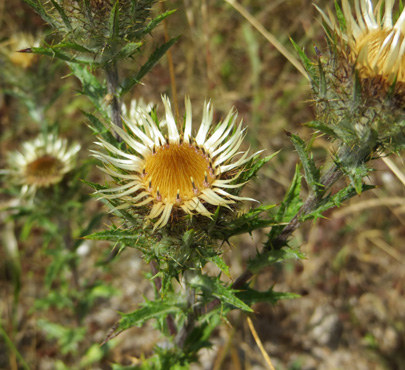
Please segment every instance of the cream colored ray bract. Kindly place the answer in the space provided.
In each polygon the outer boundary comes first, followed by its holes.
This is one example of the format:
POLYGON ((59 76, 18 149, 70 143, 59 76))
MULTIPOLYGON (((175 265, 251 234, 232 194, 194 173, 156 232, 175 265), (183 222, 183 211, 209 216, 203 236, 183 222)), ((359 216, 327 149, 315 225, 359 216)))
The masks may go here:
POLYGON ((57 183, 63 179, 64 175, 73 169, 76 163, 77 154, 80 149, 80 145, 76 143, 69 145, 67 141, 51 134, 46 136, 42 135, 32 141, 26 142, 22 145, 22 149, 9 154, 8 161, 8 168, 7 172, 10 176, 13 182, 22 186, 21 196, 33 196, 38 188, 48 187, 57 183))
POLYGON ((232 109, 223 122, 213 126, 213 110, 210 103, 205 103, 202 121, 196 135, 193 137, 192 116, 192 108, 190 100, 186 97, 185 104, 186 109, 184 129, 179 132, 168 98, 162 97, 165 113, 165 127, 167 135, 164 135, 149 113, 142 107, 136 123, 124 118, 125 128, 111 126, 126 144, 127 150, 117 148, 101 139, 96 143, 107 151, 93 151, 93 155, 102 161, 104 165, 103 171, 113 177, 117 183, 116 186, 97 192, 103 198, 120 200, 120 207, 149 207, 148 221, 155 219, 154 229, 161 228, 168 224, 174 211, 181 211, 191 215, 199 214, 210 218, 209 206, 228 206, 233 203, 248 199, 234 195, 225 190, 239 187, 245 184, 231 184, 239 176, 245 165, 256 153, 250 156, 245 152, 237 153, 245 135, 241 123, 236 125, 237 113, 232 109))
POLYGON ((362 78, 381 77, 391 84, 396 79, 397 82, 405 82, 405 9, 399 16, 394 24, 393 17, 394 0, 378 1, 374 8, 372 0, 354 0, 355 17, 348 0, 342 0, 342 8, 347 28, 343 31, 331 11, 326 15, 321 9, 317 8, 327 24, 338 36, 342 40, 349 46, 350 51, 349 56, 351 60, 356 66, 362 78))

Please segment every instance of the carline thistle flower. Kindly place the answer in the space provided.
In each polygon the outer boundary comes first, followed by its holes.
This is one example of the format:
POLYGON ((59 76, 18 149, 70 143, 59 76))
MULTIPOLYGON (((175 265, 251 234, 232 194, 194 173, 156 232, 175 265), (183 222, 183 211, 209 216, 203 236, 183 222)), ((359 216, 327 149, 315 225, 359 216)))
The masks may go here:
POLYGON ((33 196, 38 188, 46 188, 58 183, 62 180, 64 176, 74 168, 77 154, 80 149, 80 145, 76 143, 69 145, 66 139, 62 139, 52 134, 47 135, 42 135, 31 141, 23 143, 21 151, 12 152, 9 156, 8 161, 9 169, 6 171, 12 178, 15 183, 22 186, 21 191, 21 196, 33 196))
POLYGON ((245 136, 242 122, 236 124, 237 113, 232 109, 223 122, 213 128, 213 111, 210 103, 205 103, 201 125, 196 135, 192 135, 192 107, 189 98, 184 99, 186 111, 184 129, 179 133, 171 108, 170 103, 166 97, 162 97, 164 106, 167 135, 164 135, 149 113, 144 108, 139 116, 142 122, 134 122, 124 118, 124 130, 114 125, 112 127, 128 146, 126 151, 117 148, 101 138, 97 144, 107 150, 109 154, 93 150, 93 155, 104 163, 102 170, 115 179, 119 186, 98 191, 104 199, 119 199, 122 204, 116 208, 149 207, 147 223, 155 219, 154 230, 166 226, 171 215, 177 214, 179 210, 186 214, 211 217, 213 206, 227 206, 241 200, 254 200, 235 195, 226 190, 239 188, 244 183, 237 183, 238 178, 244 169, 244 165, 256 155, 248 156, 248 152, 237 152, 245 136), (239 154, 239 158, 233 159, 239 154))
MULTIPOLYGON (((347 57, 355 64, 361 78, 367 78, 380 77, 384 81, 391 84, 395 81, 401 83, 405 83, 405 11, 402 12, 394 24, 393 17, 394 0, 378 0, 374 11, 372 0, 354 0, 356 18, 352 15, 352 11, 348 0, 342 0, 342 8, 345 21, 345 25, 338 23, 330 10, 328 16, 317 7, 327 25, 348 47, 348 53, 347 57), (385 9, 382 15, 382 9, 383 3, 385 9)), ((340 50, 345 53, 344 49, 340 50)))

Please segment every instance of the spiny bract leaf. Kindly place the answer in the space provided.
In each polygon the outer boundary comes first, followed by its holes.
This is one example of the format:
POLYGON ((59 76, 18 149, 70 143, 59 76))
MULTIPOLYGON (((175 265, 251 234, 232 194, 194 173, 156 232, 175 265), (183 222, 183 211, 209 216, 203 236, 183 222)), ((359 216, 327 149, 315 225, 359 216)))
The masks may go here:
POLYGON ((109 130, 97 117, 90 113, 83 111, 81 112, 88 118, 90 122, 89 126, 93 131, 96 135, 100 135, 104 140, 113 145, 117 147, 119 144, 117 140, 111 133, 109 130))
POLYGON ((290 38, 290 40, 299 56, 310 78, 312 83, 318 84, 319 83, 318 76, 316 69, 313 64, 313 63, 307 56, 303 50, 296 44, 292 38, 290 38))
POLYGON ((160 59, 160 58, 164 56, 167 51, 179 38, 173 38, 167 42, 156 49, 149 58, 147 62, 143 65, 136 75, 132 77, 128 77, 122 82, 121 88, 120 97, 126 93, 140 81, 155 65, 160 59))
MULTIPOLYGON (((333 195, 328 195, 319 205, 316 209, 300 218, 300 221, 304 221, 309 219, 313 219, 315 220, 323 217, 323 213, 328 209, 336 207, 340 207, 342 203, 355 196, 359 194, 357 191, 351 184, 349 186, 341 190, 332 196, 333 195)), ((362 192, 376 188, 374 186, 362 184, 361 192, 362 192)))
POLYGON ((184 308, 185 308, 186 304, 180 301, 180 296, 171 297, 167 294, 164 300, 147 301, 142 304, 142 307, 130 313, 121 313, 122 318, 120 319, 117 331, 126 330, 135 326, 140 327, 147 321, 151 319, 157 319, 164 318, 171 314, 182 313, 184 308))
POLYGON ((276 292, 271 289, 263 292, 257 291, 253 289, 247 288, 242 290, 236 294, 240 299, 250 306, 255 303, 262 302, 266 302, 274 304, 278 301, 282 299, 293 299, 298 298, 301 296, 293 293, 283 292, 276 292))
POLYGON ((279 250, 269 250, 259 254, 253 259, 249 261, 248 266, 249 271, 255 273, 261 271, 265 267, 276 263, 281 262, 292 259, 304 259, 305 255, 299 251, 286 247, 279 250))
POLYGON ((106 240, 116 242, 121 242, 125 244, 125 245, 129 245, 135 247, 137 243, 144 243, 144 237, 140 233, 130 230, 110 229, 112 230, 106 230, 94 233, 86 236, 85 239, 96 240, 106 240))
POLYGON ((279 152, 279 151, 276 152, 270 155, 260 159, 260 155, 255 156, 246 166, 247 170, 245 171, 239 176, 238 181, 240 183, 249 181, 251 178, 255 176, 262 166, 276 156, 279 152))
POLYGON ((307 126, 313 128, 322 132, 328 135, 333 138, 336 138, 337 136, 334 130, 330 127, 319 121, 312 121, 305 124, 307 126))
POLYGON ((105 119, 109 120, 109 116, 103 107, 103 100, 106 94, 107 94, 107 90, 87 68, 88 67, 73 63, 68 63, 69 66, 73 73, 80 81, 82 85, 82 93, 88 97, 97 109, 103 116, 105 119))
MULTIPOLYGON (((292 217, 296 215, 302 205, 302 202, 300 198, 301 185, 302 177, 300 171, 300 166, 297 164, 294 177, 289 189, 283 201, 280 206, 278 211, 274 217, 275 222, 280 223, 286 223, 290 221, 292 217)), ((281 226, 273 226, 269 234, 269 243, 283 230, 284 226, 280 225, 281 226)))
POLYGON ((304 142, 299 136, 289 133, 287 133, 291 140, 299 156, 303 166, 306 181, 308 185, 315 194, 319 193, 323 189, 320 183, 320 171, 316 166, 312 157, 310 156, 309 151, 304 142))
POLYGON ((209 299, 213 297, 217 298, 224 304, 229 304, 235 307, 243 310, 249 312, 253 312, 253 310, 242 301, 236 297, 235 293, 236 291, 228 287, 225 287, 219 278, 211 277, 204 275, 198 274, 191 279, 190 284, 193 288, 201 290, 209 299))
POLYGON ((211 262, 219 268, 226 276, 230 278, 230 271, 229 267, 221 257, 217 255, 214 256, 208 257, 207 256, 207 260, 211 262))
POLYGON ((261 206, 253 209, 241 215, 226 225, 226 228, 219 230, 221 239, 226 240, 233 236, 242 234, 247 233, 251 234, 252 231, 275 225, 278 223, 272 218, 269 218, 270 214, 269 211, 277 205, 269 205, 261 206))

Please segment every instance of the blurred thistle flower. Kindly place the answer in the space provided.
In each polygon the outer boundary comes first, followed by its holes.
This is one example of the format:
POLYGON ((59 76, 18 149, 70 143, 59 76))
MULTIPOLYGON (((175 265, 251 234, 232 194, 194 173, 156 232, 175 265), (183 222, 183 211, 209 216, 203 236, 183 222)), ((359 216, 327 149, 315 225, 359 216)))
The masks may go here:
POLYGON ((244 185, 237 181, 246 164, 256 155, 248 156, 248 152, 237 152, 244 138, 242 123, 236 124, 237 113, 232 109, 223 122, 213 127, 213 112, 210 103, 205 103, 201 125, 196 136, 192 136, 192 109, 190 100, 186 98, 185 102, 186 112, 184 130, 179 134, 169 101, 166 97, 161 97, 165 107, 168 137, 164 135, 149 113, 142 108, 140 118, 142 125, 124 119, 126 131, 114 125, 113 128, 128 146, 126 151, 119 149, 100 138, 98 144, 109 152, 109 155, 93 150, 94 155, 104 163, 105 168, 101 169, 115 179, 119 186, 98 191, 104 199, 118 199, 122 204, 116 208, 142 207, 146 206, 148 210, 147 221, 158 218, 154 225, 154 230, 165 226, 172 215, 179 211, 191 215, 201 215, 210 217, 214 206, 226 206, 244 200, 253 200, 232 194, 224 189, 236 189, 244 185), (233 161, 234 156, 241 154, 239 158, 233 161))
POLYGON ((16 32, 18 33, 13 33, 9 40, 2 44, 2 53, 7 55, 10 61, 16 66, 26 69, 30 67, 38 58, 38 55, 28 52, 22 52, 25 50, 30 48, 39 46, 39 40, 34 37, 33 35, 21 32, 16 32))
POLYGON ((394 11, 394 0, 378 0, 374 9, 372 0, 353 0, 354 6, 350 6, 349 0, 342 0, 342 8, 335 1, 336 15, 330 10, 326 13, 317 7, 324 20, 324 27, 328 37, 328 49, 321 53, 317 48, 317 68, 304 56, 303 61, 311 81, 316 105, 316 117, 311 126, 338 140, 340 145, 344 143, 352 154, 348 155, 354 158, 353 152, 357 152, 357 160, 347 159, 344 170, 348 173, 354 173, 358 164, 369 160, 373 153, 384 151, 385 153, 398 152, 405 148, 405 116, 403 107, 405 99, 405 11, 401 11, 397 20, 394 11))
MULTIPOLYGON (((329 10, 329 17, 317 7, 326 23, 349 48, 347 57, 355 64, 361 78, 367 78, 380 77, 390 84, 396 81, 401 83, 405 82, 405 11, 403 11, 395 23, 393 21, 393 14, 394 0, 386 0, 384 14, 382 13, 383 0, 379 0, 374 11, 372 0, 354 0, 356 17, 353 17, 351 8, 348 0, 342 0, 342 5, 344 20, 340 20, 340 25, 336 20, 333 14, 329 10)), ((346 50, 342 49, 341 52, 346 53, 346 50)))
POLYGON ((63 179, 64 175, 74 168, 77 154, 80 149, 80 145, 76 143, 69 146, 67 140, 59 138, 51 134, 46 136, 41 135, 33 141, 25 142, 22 146, 22 150, 11 153, 8 158, 8 168, 7 172, 12 178, 14 183, 22 186, 21 192, 22 196, 33 196, 38 188, 45 188, 58 183, 63 179))

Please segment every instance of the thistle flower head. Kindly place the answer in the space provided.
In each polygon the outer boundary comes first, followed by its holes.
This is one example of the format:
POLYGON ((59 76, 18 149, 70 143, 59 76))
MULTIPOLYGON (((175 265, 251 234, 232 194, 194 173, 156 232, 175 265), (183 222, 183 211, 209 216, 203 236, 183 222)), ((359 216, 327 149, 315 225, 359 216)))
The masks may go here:
POLYGON ((346 24, 338 23, 330 11, 328 17, 322 10, 318 8, 326 23, 349 48, 348 56, 355 65, 361 77, 366 78, 380 77, 388 83, 392 83, 396 79, 397 82, 405 82, 405 11, 402 12, 396 22, 393 21, 393 14, 394 0, 386 0, 383 12, 382 10, 383 0, 379 0, 374 10, 372 0, 354 0, 355 16, 353 16, 351 7, 348 0, 342 0, 342 7, 345 23, 346 24))
POLYGON ((104 171, 116 180, 119 186, 99 191, 102 198, 121 200, 120 208, 133 208, 148 207, 147 220, 155 220, 154 229, 165 227, 171 217, 180 213, 192 215, 201 215, 210 217, 215 206, 226 206, 245 199, 231 192, 243 185, 236 181, 247 163, 252 157, 246 152, 238 152, 244 136, 244 130, 241 123, 236 124, 237 114, 231 109, 223 122, 213 127, 213 111, 209 102, 205 104, 202 121, 197 133, 193 136, 191 103, 189 99, 185 100, 186 112, 184 129, 179 132, 168 98, 162 97, 166 115, 167 136, 163 134, 160 127, 148 112, 141 108, 140 122, 135 122, 124 119, 126 130, 113 126, 113 128, 126 144, 126 149, 119 149, 100 138, 98 144, 110 153, 94 151, 94 155, 104 163, 104 171))
POLYGON ((76 143, 69 146, 67 140, 58 138, 54 135, 48 135, 46 136, 40 136, 33 141, 25 142, 22 147, 21 151, 17 151, 10 154, 8 160, 9 173, 15 183, 22 186, 21 192, 24 197, 26 195, 33 196, 38 188, 45 188, 58 183, 62 180, 65 174, 72 170, 76 162, 76 157, 77 153, 80 149, 80 145, 76 143))

